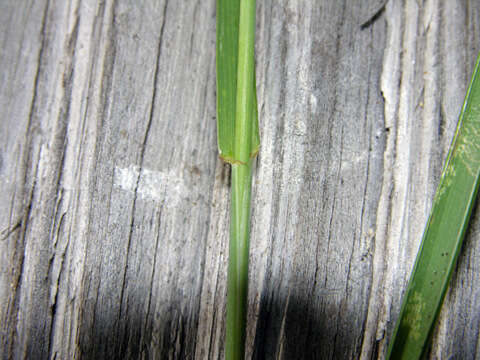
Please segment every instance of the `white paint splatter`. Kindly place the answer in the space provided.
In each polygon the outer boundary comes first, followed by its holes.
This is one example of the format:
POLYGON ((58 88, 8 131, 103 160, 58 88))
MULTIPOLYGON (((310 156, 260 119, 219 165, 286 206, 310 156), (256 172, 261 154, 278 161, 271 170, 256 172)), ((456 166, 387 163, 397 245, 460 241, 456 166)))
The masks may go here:
POLYGON ((188 197, 189 190, 180 176, 172 172, 164 172, 147 169, 141 169, 136 165, 132 165, 127 168, 116 167, 114 173, 114 186, 128 192, 136 192, 144 200, 158 201, 177 200, 188 197))
POLYGON ((114 186, 120 187, 124 190, 129 191, 134 191, 139 177, 139 167, 133 165, 128 168, 121 168, 115 167, 114 176, 114 186))

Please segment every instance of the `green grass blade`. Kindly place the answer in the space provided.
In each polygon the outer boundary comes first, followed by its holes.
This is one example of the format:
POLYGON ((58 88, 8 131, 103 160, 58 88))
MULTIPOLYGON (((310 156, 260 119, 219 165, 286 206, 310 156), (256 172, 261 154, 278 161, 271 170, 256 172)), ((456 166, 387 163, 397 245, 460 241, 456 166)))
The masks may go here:
POLYGON ((450 149, 436 194, 431 212, 404 299, 399 318, 388 352, 387 359, 418 359, 426 353, 429 341, 445 295, 462 243, 478 190, 480 170, 480 73, 479 56, 460 116, 454 139, 450 149))
POLYGON ((241 0, 240 8, 238 54, 237 86, 236 99, 236 111, 234 149, 234 158, 244 164, 248 163, 252 152, 252 142, 254 130, 254 126, 253 115, 255 114, 254 103, 254 97, 255 93, 254 88, 254 64, 255 22, 255 0, 241 0))
POLYGON ((216 31, 216 64, 217 94, 217 127, 218 145, 220 157, 228 162, 233 162, 235 126, 236 98, 238 51, 239 18, 240 12, 240 0, 217 0, 216 31))
POLYGON ((243 359, 245 342, 248 271, 251 184, 253 159, 258 151, 260 142, 259 135, 254 63, 255 25, 255 0, 217 0, 217 124, 219 153, 224 160, 232 164, 232 187, 228 278, 227 291, 227 313, 225 357, 229 360, 243 359))
MULTIPOLYGON (((217 76, 217 132, 219 153, 221 158, 229 163, 233 163, 240 160, 234 158, 235 120, 236 114, 237 84, 239 33, 240 5, 241 0, 217 0, 217 31, 216 54, 217 76)), ((254 81, 251 85, 253 89, 251 95, 255 104, 252 117, 254 137, 251 144, 251 156, 253 157, 258 151, 260 143, 256 105, 255 76, 254 81)))

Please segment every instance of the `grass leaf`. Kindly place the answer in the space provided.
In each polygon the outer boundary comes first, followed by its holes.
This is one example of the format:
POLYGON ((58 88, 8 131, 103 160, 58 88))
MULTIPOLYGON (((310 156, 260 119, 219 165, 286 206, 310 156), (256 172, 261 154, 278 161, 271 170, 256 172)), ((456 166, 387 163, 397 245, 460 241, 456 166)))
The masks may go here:
MULTIPOLYGON (((219 153, 221 158, 229 163, 233 163, 240 160, 235 158, 234 153, 235 126, 237 91, 237 84, 239 33, 240 9, 240 0, 217 0, 217 7, 216 30, 217 34, 216 51, 217 85, 217 133, 219 153)), ((253 129, 253 135, 250 152, 250 156, 254 157, 258 151, 260 142, 258 122, 255 75, 254 77, 250 95, 254 100, 253 113, 251 118, 253 129)))
POLYGON ((478 190, 480 170, 480 73, 479 56, 460 116, 456 132, 446 161, 420 248, 404 299, 391 344, 390 344, 387 359, 417 359, 424 355, 428 349, 428 344, 446 292, 451 275, 454 269, 478 190))

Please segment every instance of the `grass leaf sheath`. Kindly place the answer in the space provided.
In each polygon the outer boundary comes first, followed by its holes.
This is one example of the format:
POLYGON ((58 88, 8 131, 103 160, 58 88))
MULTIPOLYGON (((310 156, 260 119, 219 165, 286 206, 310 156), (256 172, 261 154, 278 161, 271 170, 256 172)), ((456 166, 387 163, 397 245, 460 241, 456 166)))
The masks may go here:
POLYGON ((388 353, 388 359, 418 359, 425 354, 437 318, 459 253, 478 190, 480 170, 480 73, 479 56, 460 116, 456 132, 446 161, 420 248, 403 302, 400 314, 388 353))
POLYGON ((229 264, 228 271, 226 344, 225 355, 228 360, 244 359, 248 270, 251 184, 253 158, 259 150, 259 136, 254 64, 255 24, 255 0, 217 0, 217 119, 218 145, 221 158, 232 164, 231 184, 232 184, 230 223, 229 264))

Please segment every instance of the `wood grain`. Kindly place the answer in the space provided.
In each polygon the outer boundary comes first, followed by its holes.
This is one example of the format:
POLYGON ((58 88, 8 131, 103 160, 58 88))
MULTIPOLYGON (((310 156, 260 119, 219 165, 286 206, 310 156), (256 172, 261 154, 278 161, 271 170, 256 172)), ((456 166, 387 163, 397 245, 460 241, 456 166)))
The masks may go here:
MULTIPOLYGON (((7 0, 0 2, 0 210, 0 352, 3 359, 80 358, 223 359, 229 195, 229 167, 218 159, 215 122, 215 1, 51 0, 7 0)), ((451 140, 480 44, 480 5, 477 1, 403 0, 340 1, 264 0, 257 4, 257 77, 262 143, 254 179, 247 349, 248 359, 383 359, 426 221, 445 155, 451 140)), ((444 305, 429 357, 433 359, 477 359, 480 355, 480 217, 475 215, 444 305)))

